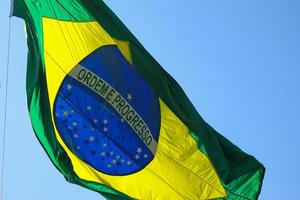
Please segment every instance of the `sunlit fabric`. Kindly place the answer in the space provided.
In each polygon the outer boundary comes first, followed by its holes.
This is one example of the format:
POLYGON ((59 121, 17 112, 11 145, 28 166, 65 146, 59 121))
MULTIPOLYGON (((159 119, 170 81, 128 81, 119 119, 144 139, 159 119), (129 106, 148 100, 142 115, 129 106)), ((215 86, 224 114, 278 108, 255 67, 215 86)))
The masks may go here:
POLYGON ((175 80, 159 65, 104 3, 98 0, 67 0, 63 1, 45 0, 15 0, 13 4, 13 14, 23 18, 26 23, 29 53, 28 60, 27 87, 28 107, 33 128, 38 138, 52 162, 68 181, 98 192, 108 199, 168 199, 172 200, 191 199, 257 199, 261 188, 265 168, 253 157, 243 152, 207 124, 200 116, 175 80))

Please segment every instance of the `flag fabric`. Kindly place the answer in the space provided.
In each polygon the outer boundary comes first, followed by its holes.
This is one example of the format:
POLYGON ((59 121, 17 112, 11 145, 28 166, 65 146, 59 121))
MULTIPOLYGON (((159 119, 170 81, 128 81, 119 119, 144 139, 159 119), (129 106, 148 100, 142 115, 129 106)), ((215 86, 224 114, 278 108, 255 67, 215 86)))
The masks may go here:
POLYGON ((265 169, 255 158, 245 153, 217 132, 203 120, 175 80, 159 65, 111 10, 100 0, 14 0, 12 14, 25 19, 28 48, 27 84, 28 108, 33 128, 38 139, 53 163, 69 182, 77 184, 100 193, 108 199, 173 199, 226 199, 235 200, 257 199, 261 189, 265 169))

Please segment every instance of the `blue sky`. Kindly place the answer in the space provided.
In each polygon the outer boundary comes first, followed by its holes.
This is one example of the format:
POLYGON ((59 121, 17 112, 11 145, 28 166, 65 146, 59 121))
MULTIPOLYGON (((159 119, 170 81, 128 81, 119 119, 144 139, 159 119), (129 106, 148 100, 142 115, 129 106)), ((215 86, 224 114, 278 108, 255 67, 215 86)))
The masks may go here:
MULTIPOLYGON (((225 1, 218 0, 210 1, 175 1, 167 0, 154 2, 137 0, 123 1, 105 0, 108 4, 156 59, 181 85, 203 118, 216 129, 246 152, 253 155, 265 165, 267 169, 260 200, 297 199, 298 195, 300 173, 298 168, 299 164, 300 102, 300 2, 296 0, 276 1, 267 0, 239 1, 235 0, 225 1)), ((21 19, 13 18, 12 23, 8 97, 7 133, 4 184, 4 200, 50 200, 54 199, 93 200, 101 199, 98 194, 66 182, 60 173, 53 166, 35 137, 31 127, 27 111, 25 90, 26 56, 26 42, 24 32, 24 24, 21 19)), ((5 0, 0 7, 0 23, 2 28, 0 32, 0 114, 0 128, 2 135, 3 125, 5 70, 6 66, 8 26, 9 0, 5 0)))

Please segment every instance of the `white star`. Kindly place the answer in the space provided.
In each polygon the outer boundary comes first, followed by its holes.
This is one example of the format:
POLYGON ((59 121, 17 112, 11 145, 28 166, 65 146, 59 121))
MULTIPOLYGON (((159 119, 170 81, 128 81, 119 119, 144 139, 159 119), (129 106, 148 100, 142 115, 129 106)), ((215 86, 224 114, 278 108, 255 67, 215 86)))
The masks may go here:
POLYGON ((55 115, 57 117, 59 117, 59 113, 56 112, 55 115))
POLYGON ((137 148, 137 153, 141 153, 142 152, 142 148, 137 148))
POLYGON ((107 124, 108 122, 108 120, 104 119, 103 122, 103 124, 107 124))
POLYGON ((74 134, 73 136, 74 138, 78 138, 79 137, 78 134, 74 134))
POLYGON ((116 160, 112 160, 112 163, 115 164, 116 164, 117 161, 116 160))
POLYGON ((125 119, 121 118, 121 122, 124 122, 124 120, 125 119))
POLYGON ((111 152, 108 153, 110 154, 111 156, 115 153, 111 151, 111 152))
POLYGON ((87 110, 91 110, 93 108, 90 106, 91 105, 87 106, 87 110))
POLYGON ((76 146, 77 149, 80 150, 80 146, 76 146))
POLYGON ((111 168, 111 164, 108 164, 107 167, 110 168, 111 168))
POLYGON ((63 113, 64 116, 67 116, 68 114, 67 110, 66 112, 65 110, 63 113))
POLYGON ((144 154, 144 158, 148 158, 148 155, 146 154, 144 154))
POLYGON ((67 89, 70 90, 72 89, 72 85, 70 83, 67 85, 67 89))
POLYGON ((69 128, 67 129, 72 130, 72 127, 70 126, 67 127, 69 128))
POLYGON ((116 158, 119 159, 120 159, 120 155, 117 155, 116 158))
POLYGON ((75 126, 77 126, 78 123, 75 121, 73 121, 72 125, 75 126))
POLYGON ((105 152, 101 152, 101 156, 105 156, 107 154, 105 152))
POLYGON ((140 157, 139 155, 135 155, 135 157, 134 158, 138 160, 140 157))
POLYGON ((72 115, 74 112, 74 110, 71 110, 72 115))
POLYGON ((93 122, 96 123, 99 121, 96 119, 94 119, 93 122))
POLYGON ((129 94, 128 93, 127 98, 130 102, 132 98, 132 96, 133 95, 129 94))
POLYGON ((102 147, 107 147, 107 145, 108 144, 104 143, 103 142, 102 147))
POLYGON ((91 127, 91 131, 94 131, 96 129, 92 128, 91 127))
POLYGON ((95 137, 94 136, 90 136, 89 139, 90 143, 91 142, 95 141, 95 137))
POLYGON ((126 161, 123 159, 122 158, 121 163, 124 163, 126 161))
POLYGON ((108 130, 107 126, 106 128, 105 126, 103 129, 104 132, 107 132, 108 130))
POLYGON ((127 165, 131 165, 131 161, 127 161, 127 165))

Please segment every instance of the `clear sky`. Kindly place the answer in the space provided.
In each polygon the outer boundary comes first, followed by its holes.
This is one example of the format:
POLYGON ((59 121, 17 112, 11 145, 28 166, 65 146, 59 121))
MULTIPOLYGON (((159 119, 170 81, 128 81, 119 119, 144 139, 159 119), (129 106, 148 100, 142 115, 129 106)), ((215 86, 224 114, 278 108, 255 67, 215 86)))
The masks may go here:
MULTIPOLYGON (((300 0, 261 0, 243 1, 233 0, 225 1, 221 0, 205 1, 198 0, 184 1, 165 0, 161 1, 150 1, 132 0, 128 1, 106 0, 108 4, 163 67, 180 83, 203 118, 221 133, 249 154, 253 155, 264 164, 267 169, 260 200, 289 200, 298 198, 300 172, 299 167, 300 123, 300 0)), ((4 184, 4 200, 70 200, 98 200, 103 199, 96 193, 66 182, 63 177, 53 166, 35 137, 31 127, 27 110, 25 89, 26 55, 27 50, 24 32, 24 24, 21 19, 13 18, 12 23, 8 97, 7 133, 4 184)), ((1 136, 3 133, 4 90, 7 49, 9 1, 5 0, 0 4, 0 22, 1 26, 0 37, 0 124, 1 136)))

